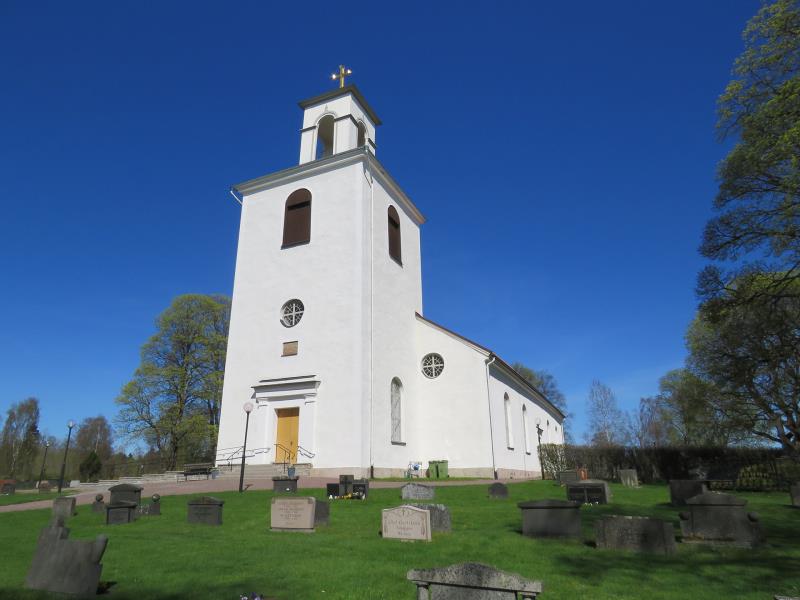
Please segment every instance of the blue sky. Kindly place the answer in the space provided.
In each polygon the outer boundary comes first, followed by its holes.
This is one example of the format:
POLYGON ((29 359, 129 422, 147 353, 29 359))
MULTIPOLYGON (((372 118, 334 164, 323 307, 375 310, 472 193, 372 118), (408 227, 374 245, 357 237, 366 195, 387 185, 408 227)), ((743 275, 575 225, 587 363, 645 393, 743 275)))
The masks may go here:
POLYGON ((422 232, 425 315, 497 351, 503 358, 553 372, 567 396, 578 435, 585 429, 585 398, 593 378, 610 385, 625 409, 657 390, 659 376, 684 362, 683 332, 696 309, 695 277, 703 262, 696 251, 715 191, 715 169, 726 148, 714 139, 715 103, 742 48, 741 30, 760 5, 755 1, 610 2, 392 3, 371 3, 0 2, 0 115, 0 188, 4 205, 0 229, 0 310, 5 317, 0 348, 0 411, 32 394, 41 400, 43 429, 60 436, 68 419, 115 413, 114 398, 138 365, 140 345, 152 334, 154 317, 179 293, 231 293, 240 208, 227 193, 229 186, 297 163, 301 114, 295 102, 330 89, 329 74, 343 61, 355 71, 353 79, 385 123, 377 132, 378 157, 429 219, 422 232))

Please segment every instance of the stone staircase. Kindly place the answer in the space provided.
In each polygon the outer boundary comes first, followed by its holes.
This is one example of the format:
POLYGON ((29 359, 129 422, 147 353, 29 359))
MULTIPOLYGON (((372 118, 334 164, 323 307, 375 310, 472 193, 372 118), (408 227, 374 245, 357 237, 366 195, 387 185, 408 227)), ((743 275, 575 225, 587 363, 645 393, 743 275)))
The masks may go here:
MULTIPOLYGON (((272 477, 285 474, 284 465, 281 463, 277 464, 268 464, 246 465, 245 472, 245 480, 264 479, 271 479, 272 477)), ((240 474, 240 465, 236 465, 231 468, 221 466, 216 479, 238 479, 240 474)), ((312 466, 310 463, 299 463, 294 465, 296 476, 309 476, 312 466)))

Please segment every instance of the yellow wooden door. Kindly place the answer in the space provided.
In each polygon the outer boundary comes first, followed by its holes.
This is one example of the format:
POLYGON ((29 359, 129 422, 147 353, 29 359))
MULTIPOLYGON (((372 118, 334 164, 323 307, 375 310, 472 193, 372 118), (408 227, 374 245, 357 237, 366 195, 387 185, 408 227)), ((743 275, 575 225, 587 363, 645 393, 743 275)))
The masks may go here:
POLYGON ((275 462, 289 462, 294 464, 298 445, 299 417, 299 408, 277 409, 277 428, 275 462))

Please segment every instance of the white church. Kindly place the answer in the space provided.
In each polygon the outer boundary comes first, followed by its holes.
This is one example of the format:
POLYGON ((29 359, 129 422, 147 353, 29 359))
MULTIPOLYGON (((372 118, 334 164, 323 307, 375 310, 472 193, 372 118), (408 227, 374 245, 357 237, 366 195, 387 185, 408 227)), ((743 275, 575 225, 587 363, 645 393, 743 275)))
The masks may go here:
POLYGON ((242 206, 217 454, 217 460, 240 460, 248 407, 247 464, 306 463, 312 475, 401 476, 415 463, 425 470, 430 460, 448 460, 450 476, 539 477, 538 443, 563 443, 563 414, 494 352, 423 316, 420 237, 424 216, 376 157, 376 129, 382 123, 355 85, 343 85, 339 88, 298 103, 303 112, 298 165, 233 186, 242 206))

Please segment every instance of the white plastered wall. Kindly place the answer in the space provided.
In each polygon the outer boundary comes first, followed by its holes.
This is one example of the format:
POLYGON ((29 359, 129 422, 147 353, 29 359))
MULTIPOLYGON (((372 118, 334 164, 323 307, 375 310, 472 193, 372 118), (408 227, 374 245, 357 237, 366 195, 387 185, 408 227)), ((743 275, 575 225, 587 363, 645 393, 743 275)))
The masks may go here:
MULTIPOLYGON (((218 448, 241 447, 245 418, 242 405, 254 397, 253 386, 265 379, 314 375, 320 382, 316 396, 262 400, 251 416, 248 448, 270 448, 275 442, 275 408, 300 406, 300 444, 315 454, 314 467, 361 467, 363 424, 352 416, 363 413, 365 401, 362 381, 366 364, 367 332, 363 330, 363 303, 355 301, 366 282, 361 247, 364 238, 361 201, 363 170, 359 163, 338 167, 245 196, 243 201, 218 448), (303 186, 312 192, 311 241, 307 244, 281 249, 285 202, 290 193, 303 186), (280 308, 293 297, 302 300, 306 310, 297 326, 288 329, 280 323, 280 308), (288 341, 298 341, 298 355, 282 357, 282 343, 288 341)), ((247 462, 271 463, 275 455, 269 451, 247 462)))

